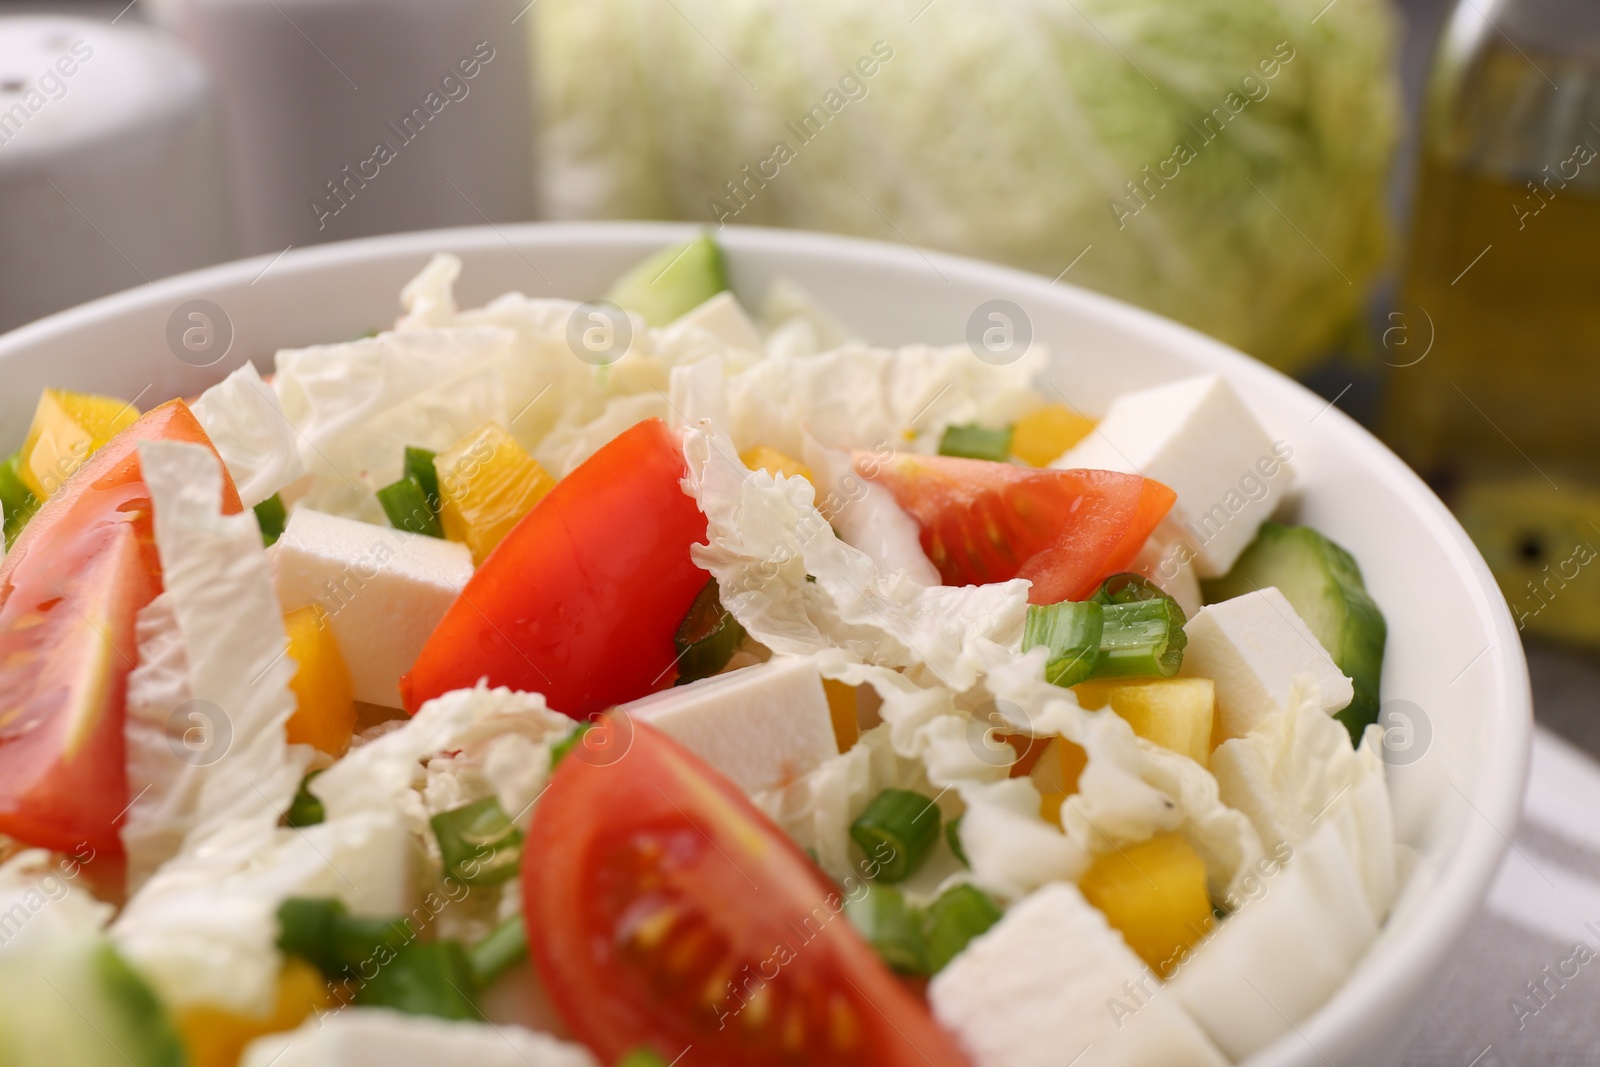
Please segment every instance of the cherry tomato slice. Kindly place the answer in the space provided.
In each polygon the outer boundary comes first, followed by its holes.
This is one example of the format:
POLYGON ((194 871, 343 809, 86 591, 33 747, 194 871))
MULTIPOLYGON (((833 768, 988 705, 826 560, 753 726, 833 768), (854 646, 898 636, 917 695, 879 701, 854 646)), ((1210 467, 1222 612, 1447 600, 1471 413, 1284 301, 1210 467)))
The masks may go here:
MULTIPOLYGON (((150 498, 139 471, 137 443, 157 438, 210 444, 198 421, 180 400, 152 409, 92 456, 43 504, 0 565, 0 831, 31 845, 71 852, 84 845, 111 856, 122 852, 117 821, 128 803, 124 737, 125 682, 136 662, 135 617, 160 591, 160 568, 154 540, 150 498)), ((243 510, 235 489, 224 475, 224 509, 232 514, 243 510)))
POLYGON ((415 712, 426 700, 487 678, 490 684, 545 694, 551 707, 578 719, 674 684, 677 650, 672 638, 709 576, 690 560, 690 546, 707 538, 706 520, 680 485, 687 469, 679 441, 660 419, 649 419, 620 434, 559 483, 506 536, 482 564, 436 628, 400 687, 407 711, 415 712))
POLYGON ((859 473, 888 487, 901 507, 919 522, 921 545, 947 585, 989 584, 1019 577, 1031 580, 1030 603, 1043 604, 1088 597, 1105 577, 1126 569, 1177 498, 1169 487, 1140 476, 1100 470, 1033 469, 982 460, 900 453, 887 460, 862 452, 855 459, 859 473))
POLYGON ((606 1064, 645 1044, 668 1061, 735 1067, 874 1064, 883 1067, 956 1067, 967 1062, 918 997, 892 975, 841 912, 845 893, 862 891, 861 882, 837 887, 728 780, 651 727, 622 716, 606 716, 561 763, 536 808, 525 843, 522 883, 531 950, 545 987, 572 1031, 606 1064))

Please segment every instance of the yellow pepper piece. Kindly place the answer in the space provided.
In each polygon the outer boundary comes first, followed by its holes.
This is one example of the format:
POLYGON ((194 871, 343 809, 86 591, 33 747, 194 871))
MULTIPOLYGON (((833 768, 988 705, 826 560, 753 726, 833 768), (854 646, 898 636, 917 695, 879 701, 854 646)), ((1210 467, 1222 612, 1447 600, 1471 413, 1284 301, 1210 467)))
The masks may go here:
POLYGON ((1215 714, 1214 683, 1208 678, 1122 678, 1089 681, 1072 688, 1085 709, 1096 710, 1109 705, 1116 714, 1128 722, 1136 734, 1160 746, 1189 757, 1202 766, 1208 766, 1215 714))
POLYGON ((298 707, 286 724, 287 741, 292 744, 308 744, 336 758, 343 755, 351 741, 357 717, 350 675, 320 606, 313 604, 296 609, 285 616, 284 621, 289 640, 288 655, 297 666, 290 684, 298 707))
POLYGON ((857 689, 852 686, 830 679, 823 679, 823 687, 828 700, 833 727, 839 752, 846 752, 855 744, 859 737, 857 689))
POLYGON ((1205 865, 1183 836, 1164 832, 1142 843, 1099 855, 1078 884, 1085 897, 1104 913, 1110 925, 1120 931, 1132 950, 1163 976, 1170 975, 1190 948, 1208 933, 1214 917, 1207 891, 1205 865))
MULTIPOLYGON (((1059 812, 1066 798, 1077 792, 1079 779, 1087 763, 1087 755, 1082 747, 1061 737, 1055 737, 1050 739, 1028 774, 1041 795, 1041 816, 1048 822, 1060 824, 1059 812)), ((1020 767, 1013 769, 1013 776, 1020 767)))
POLYGON ((41 501, 48 498, 89 456, 138 419, 140 413, 134 405, 116 398, 46 388, 41 394, 32 422, 21 451, 20 476, 31 492, 41 501))
POLYGON ((758 445, 741 454, 740 459, 750 471, 763 470, 775 476, 780 474, 790 477, 798 476, 812 482, 815 480, 812 471, 799 460, 777 450, 764 445, 758 445))
POLYGON ((465 543, 471 551, 475 565, 481 565, 503 538, 555 485, 556 481, 502 426, 490 421, 435 457, 441 497, 440 518, 447 539, 465 543))
POLYGON ((1042 792, 1059 792, 1068 796, 1077 791, 1078 780, 1087 762, 1086 751, 1080 746, 1061 737, 1051 737, 1041 754, 1028 773, 1042 792))
POLYGON ((1013 426, 1012 451, 1015 456, 1033 467, 1045 467, 1093 431, 1095 422, 1062 405, 1049 405, 1024 416, 1013 426))
POLYGON ((175 1022, 188 1050, 188 1067, 235 1067, 248 1043, 263 1035, 293 1030, 315 1011, 331 1009, 333 1001, 322 975, 311 964, 296 958, 288 958, 280 972, 275 1006, 271 1015, 263 1018, 246 1017, 213 1007, 190 1008, 179 1014, 175 1022))

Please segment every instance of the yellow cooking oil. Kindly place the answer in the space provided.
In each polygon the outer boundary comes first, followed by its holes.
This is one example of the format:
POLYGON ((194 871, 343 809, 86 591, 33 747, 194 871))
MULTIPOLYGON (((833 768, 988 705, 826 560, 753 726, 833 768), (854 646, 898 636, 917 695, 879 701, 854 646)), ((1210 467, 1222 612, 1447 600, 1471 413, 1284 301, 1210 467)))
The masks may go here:
POLYGON ((1502 13, 1500 31, 1463 3, 1441 45, 1424 114, 1412 226, 1394 322, 1404 328, 1405 345, 1385 345, 1386 402, 1380 431, 1402 456, 1441 489, 1490 564, 1522 630, 1600 646, 1600 529, 1600 49, 1590 56, 1581 34, 1564 43, 1543 32, 1536 17, 1502 13))

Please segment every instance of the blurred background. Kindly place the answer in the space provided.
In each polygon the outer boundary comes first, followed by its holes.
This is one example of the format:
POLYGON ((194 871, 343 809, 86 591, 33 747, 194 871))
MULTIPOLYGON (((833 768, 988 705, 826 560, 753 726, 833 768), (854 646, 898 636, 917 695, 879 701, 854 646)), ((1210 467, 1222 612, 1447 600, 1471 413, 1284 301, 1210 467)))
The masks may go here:
POLYGON ((1483 550, 1524 633, 1541 722, 1594 754, 1600 746, 1600 565, 1600 302, 1593 293, 1600 208, 1600 4, 1584 0, 895 0, 160 0, 0 3, 0 331, 91 298, 212 262, 385 232, 554 218, 663 218, 832 230, 991 259, 1117 296, 1190 324, 1294 375, 1379 434, 1439 490, 1483 550))

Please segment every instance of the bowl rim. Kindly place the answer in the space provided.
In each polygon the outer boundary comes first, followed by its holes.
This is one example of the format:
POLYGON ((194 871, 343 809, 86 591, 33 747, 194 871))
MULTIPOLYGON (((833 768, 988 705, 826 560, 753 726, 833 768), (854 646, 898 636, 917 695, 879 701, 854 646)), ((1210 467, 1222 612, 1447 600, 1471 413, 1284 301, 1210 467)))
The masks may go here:
POLYGON ((1397 1035, 1405 1024, 1401 1009, 1425 987, 1480 907, 1508 849, 1520 815, 1532 735, 1532 698, 1526 662, 1512 615, 1485 561, 1452 514, 1421 478, 1364 427, 1298 382, 1214 338, 1122 300, 1029 272, 959 255, 856 237, 799 230, 654 221, 590 221, 494 224, 405 232, 284 250, 190 271, 68 308, 0 335, 0 372, 8 359, 89 326, 179 298, 265 280, 274 270, 352 268, 447 250, 460 255, 567 245, 614 246, 664 245, 710 231, 728 252, 855 259, 890 267, 928 269, 931 278, 949 273, 1006 294, 1050 302, 1108 323, 1169 351, 1194 356, 1234 381, 1242 381, 1339 423, 1354 461, 1373 470, 1403 496, 1414 500, 1423 521, 1462 577, 1491 643, 1480 655, 1496 668, 1489 721, 1482 725, 1482 747, 1489 755, 1470 794, 1455 787, 1480 818, 1471 822, 1433 876, 1430 902, 1401 929, 1387 922, 1361 960, 1386 947, 1382 968, 1356 968, 1363 982, 1346 981, 1306 1019, 1243 1062, 1251 1065, 1315 1063, 1359 1049, 1360 1034, 1382 1018, 1397 1035))

